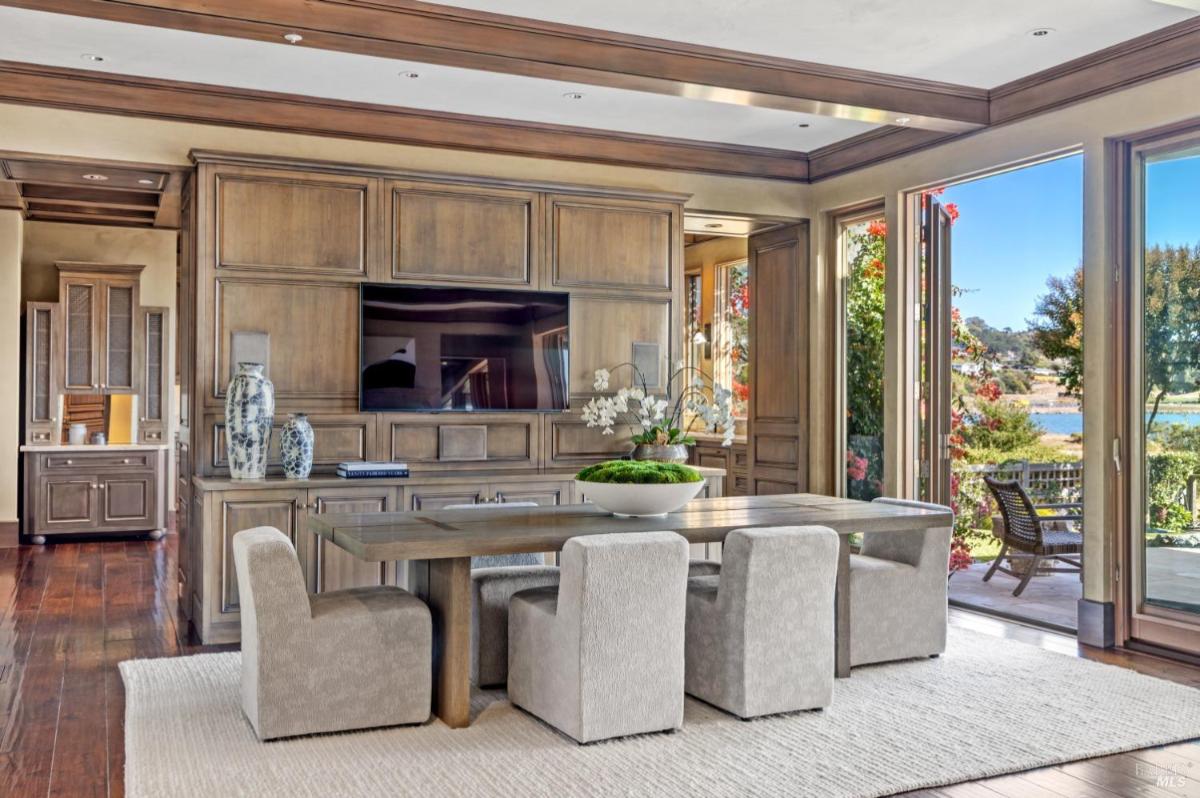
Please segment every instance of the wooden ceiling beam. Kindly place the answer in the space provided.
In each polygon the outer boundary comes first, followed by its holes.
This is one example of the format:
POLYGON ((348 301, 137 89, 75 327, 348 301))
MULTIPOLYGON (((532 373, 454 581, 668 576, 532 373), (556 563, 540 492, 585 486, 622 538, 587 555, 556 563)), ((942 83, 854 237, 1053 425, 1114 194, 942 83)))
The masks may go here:
POLYGON ((978 88, 819 64, 403 0, 253 0, 169 0, 0 0, 0 4, 101 19, 227 36, 281 44, 283 35, 292 31, 303 36, 300 46, 502 73, 753 106, 766 107, 883 124, 905 118, 911 127, 950 132, 966 132, 989 122, 987 91, 978 88))
POLYGON ((803 153, 771 149, 666 138, 339 101, 293 95, 0 61, 0 101, 127 115, 246 127, 291 133, 336 136, 377 141, 661 169, 797 181, 808 179, 808 162, 803 153))

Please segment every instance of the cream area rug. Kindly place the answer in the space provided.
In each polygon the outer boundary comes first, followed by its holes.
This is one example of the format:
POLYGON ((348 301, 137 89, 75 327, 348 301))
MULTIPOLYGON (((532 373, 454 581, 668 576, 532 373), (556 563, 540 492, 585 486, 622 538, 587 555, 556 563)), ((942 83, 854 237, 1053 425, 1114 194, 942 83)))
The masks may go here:
POLYGON ((503 692, 476 694, 474 722, 468 729, 452 730, 435 720, 424 725, 260 743, 239 709, 239 653, 121 662, 126 691, 126 785, 129 798, 349 796, 504 797, 545 796, 879 796, 1200 737, 1200 691, 1119 668, 1046 651, 1028 645, 952 628, 948 652, 939 658, 854 669, 851 679, 837 681, 833 705, 821 712, 799 713, 743 722, 689 697, 683 730, 580 746, 506 702, 503 692))

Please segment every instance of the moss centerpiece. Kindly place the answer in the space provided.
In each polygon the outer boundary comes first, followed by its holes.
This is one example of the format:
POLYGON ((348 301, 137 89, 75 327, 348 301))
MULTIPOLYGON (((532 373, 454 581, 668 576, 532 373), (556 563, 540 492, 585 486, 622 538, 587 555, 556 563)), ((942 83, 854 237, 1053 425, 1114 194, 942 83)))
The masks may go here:
POLYGON ((576 488, 585 499, 618 517, 660 517, 680 509, 699 494, 706 484, 701 474, 694 469, 683 465, 650 461, 612 460, 586 467, 576 475, 576 488))

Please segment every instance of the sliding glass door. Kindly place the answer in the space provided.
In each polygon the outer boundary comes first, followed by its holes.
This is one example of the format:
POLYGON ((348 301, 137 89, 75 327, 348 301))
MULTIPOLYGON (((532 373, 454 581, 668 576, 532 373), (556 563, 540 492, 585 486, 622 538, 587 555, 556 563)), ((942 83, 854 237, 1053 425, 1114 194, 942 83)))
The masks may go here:
POLYGON ((1200 456, 1200 191, 1200 135, 1192 135, 1132 148, 1130 176, 1132 202, 1128 334, 1130 352, 1128 390, 1131 479, 1131 534, 1127 535, 1129 572, 1129 636, 1140 642, 1200 654, 1200 456))

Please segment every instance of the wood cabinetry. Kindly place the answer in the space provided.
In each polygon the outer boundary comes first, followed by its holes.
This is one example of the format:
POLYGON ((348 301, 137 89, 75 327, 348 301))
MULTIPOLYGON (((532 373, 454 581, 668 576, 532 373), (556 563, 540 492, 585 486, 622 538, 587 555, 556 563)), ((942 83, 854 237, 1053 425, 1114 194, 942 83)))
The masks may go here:
POLYGON ((551 194, 547 198, 550 231, 548 245, 551 283, 555 286, 624 291, 630 289, 670 291, 677 279, 680 263, 682 209, 678 203, 631 201, 608 197, 551 194))
POLYGON ((28 446, 24 450, 25 488, 22 522, 24 534, 40 544, 49 536, 78 533, 147 532, 161 534, 166 528, 166 509, 161 501, 165 493, 165 451, 164 447, 136 448, 58 447, 49 452, 46 447, 28 446))
MULTIPOLYGON (((309 536, 306 545, 309 587, 311 592, 318 593, 354 587, 383 585, 389 582, 389 572, 395 567, 386 563, 372 563, 358 559, 323 538, 314 535, 305 527, 302 534, 309 536)), ((394 512, 401 509, 402 488, 380 484, 379 486, 321 488, 309 491, 306 509, 311 514, 394 512)))
POLYGON ((63 329, 64 356, 58 363, 58 384, 65 393, 90 394, 135 393, 143 353, 142 340, 137 330, 139 306, 139 279, 143 266, 62 262, 57 264, 59 271, 59 292, 63 329))
POLYGON ((26 305, 25 334, 25 444, 49 444, 61 438, 61 419, 58 403, 60 375, 54 365, 61 360, 61 335, 58 303, 31 302, 26 305))
POLYGON ((749 462, 746 441, 736 441, 728 448, 716 441, 700 440, 689 453, 689 464, 696 466, 726 470, 725 494, 730 496, 749 495, 749 462))
POLYGON ((144 443, 164 443, 166 434, 170 379, 168 363, 169 313, 168 308, 156 307, 144 307, 140 309, 138 330, 144 355, 138 377, 138 391, 143 403, 140 409, 139 426, 140 441, 144 443))

